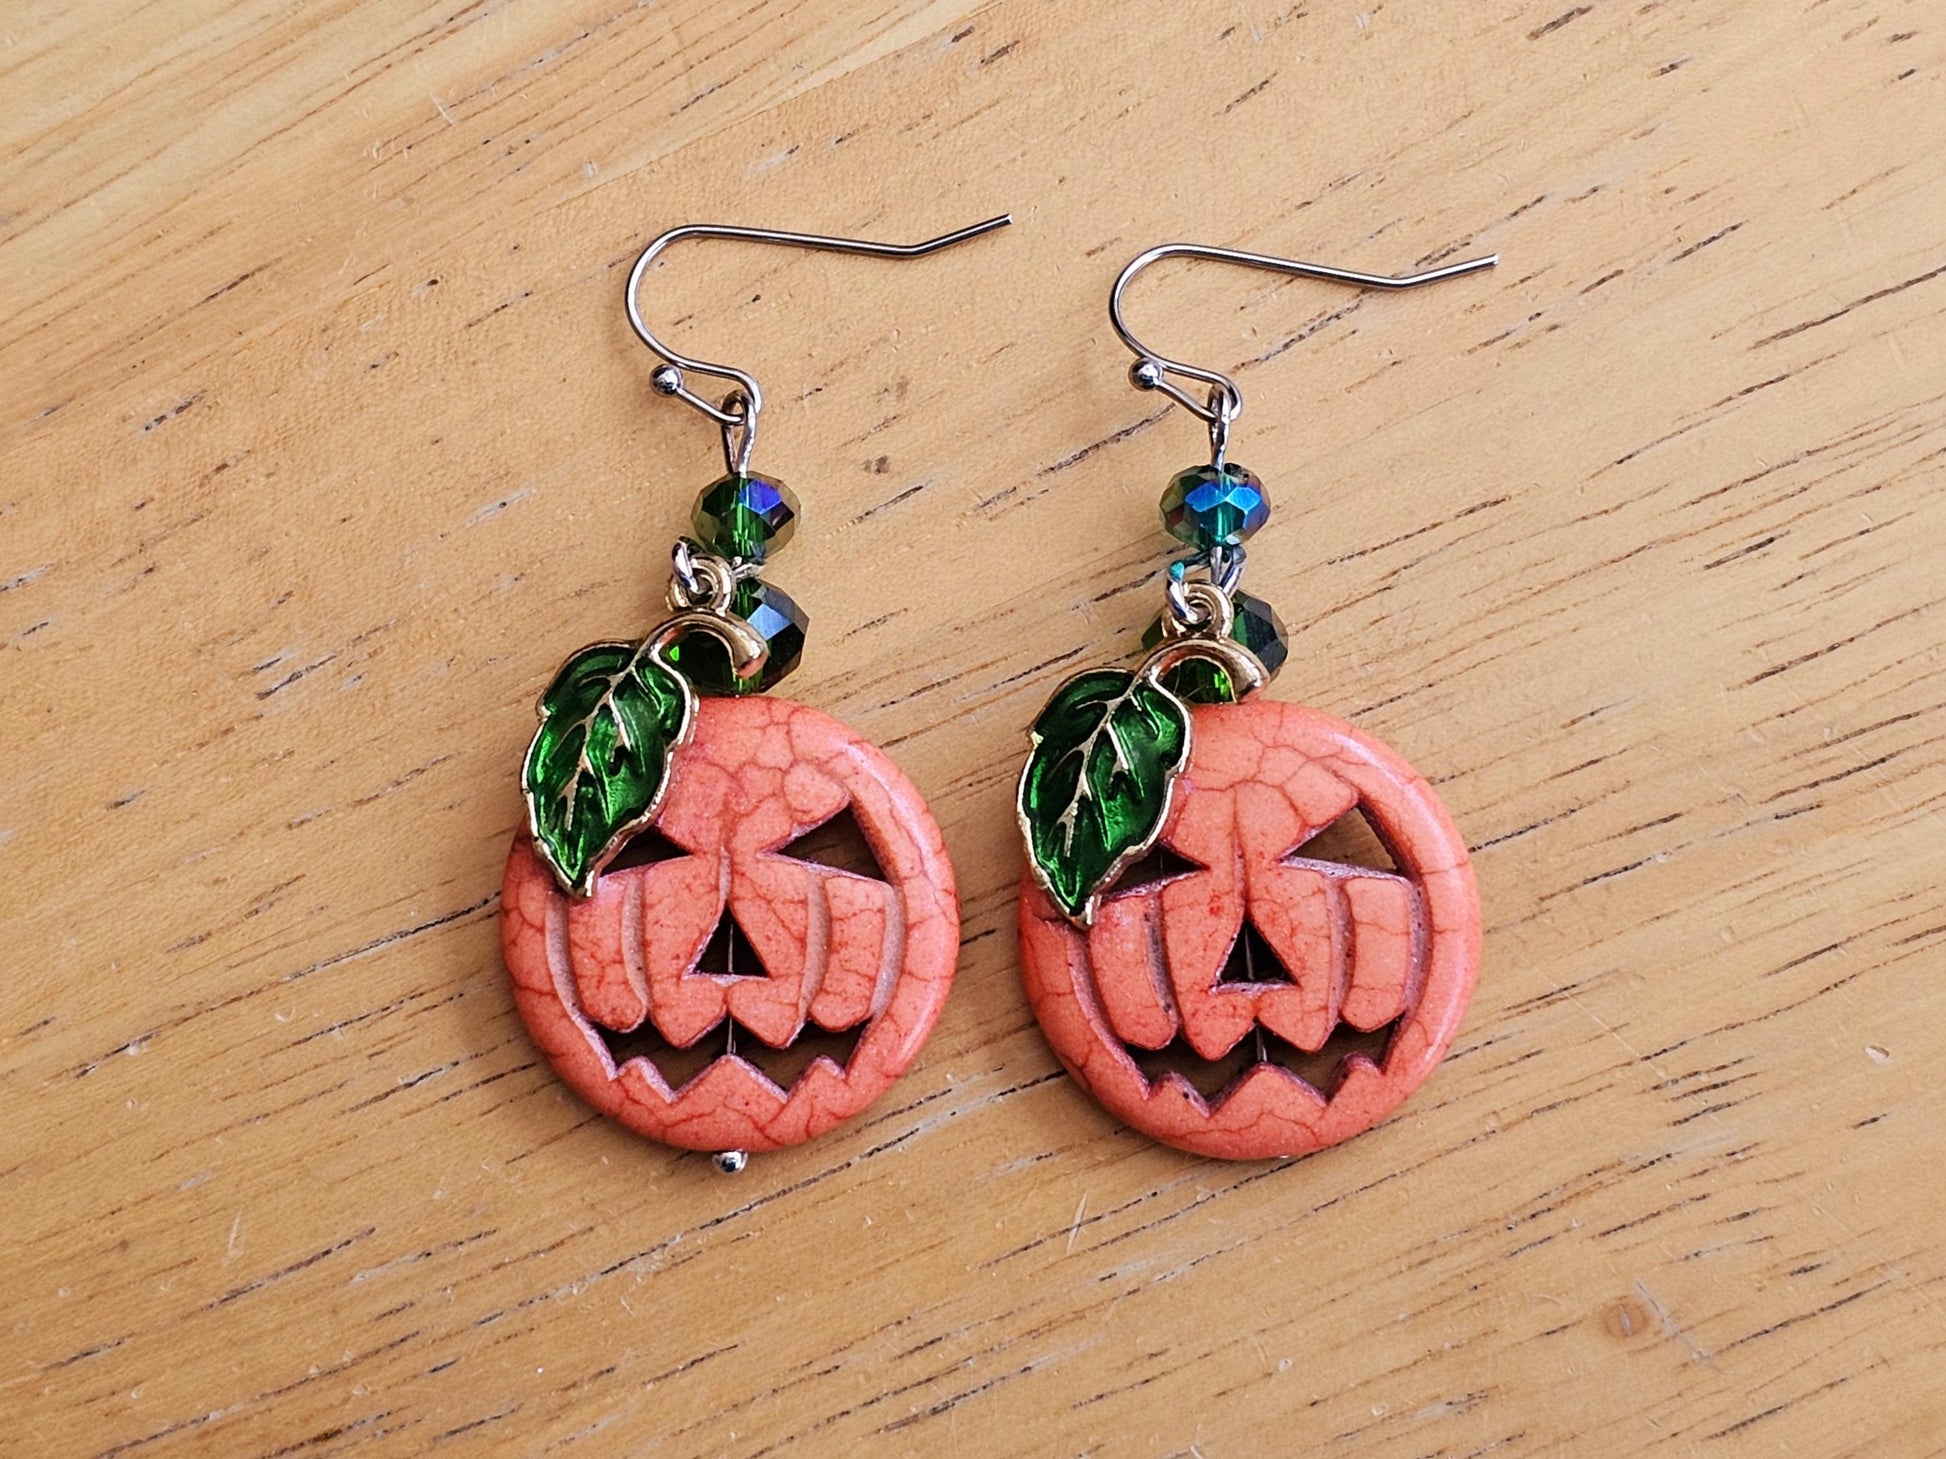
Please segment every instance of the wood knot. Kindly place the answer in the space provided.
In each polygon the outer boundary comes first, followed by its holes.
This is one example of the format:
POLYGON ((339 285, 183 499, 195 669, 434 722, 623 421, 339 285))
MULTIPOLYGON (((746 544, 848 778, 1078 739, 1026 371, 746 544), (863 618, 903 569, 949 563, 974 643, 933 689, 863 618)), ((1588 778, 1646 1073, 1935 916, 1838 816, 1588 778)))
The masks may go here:
POLYGON ((1640 1304, 1629 1298, 1622 1298, 1606 1310, 1602 1322, 1604 1329, 1612 1336, 1620 1340, 1627 1340, 1650 1330, 1652 1324, 1650 1316, 1640 1304))

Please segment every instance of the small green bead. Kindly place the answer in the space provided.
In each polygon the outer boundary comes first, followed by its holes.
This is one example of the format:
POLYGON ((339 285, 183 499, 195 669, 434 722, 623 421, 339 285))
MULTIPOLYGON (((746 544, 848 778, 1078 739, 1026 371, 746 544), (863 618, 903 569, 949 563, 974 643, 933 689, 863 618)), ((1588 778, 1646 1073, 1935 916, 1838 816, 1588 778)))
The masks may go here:
POLYGON ((1166 529, 1175 537, 1205 552, 1216 547, 1236 547, 1263 526, 1269 517, 1269 503, 1261 482, 1247 469, 1231 462, 1219 467, 1207 464, 1182 471, 1172 479, 1159 504, 1166 529))
MULTIPOLYGON (((1274 678, 1289 656, 1288 642, 1284 625, 1267 602, 1240 591, 1233 595, 1234 620, 1230 638, 1252 652, 1263 664, 1267 675, 1274 678)), ((1163 676, 1164 685, 1190 703, 1230 703, 1236 698, 1229 674, 1215 661, 1194 657, 1181 662, 1163 676)), ((1146 630, 1141 641, 1144 649, 1154 649, 1164 639, 1160 616, 1146 630)))
POLYGON ((794 670, 800 661, 809 621, 802 609, 781 589, 751 577, 738 582, 730 604, 731 613, 746 620, 765 642, 769 653, 759 674, 746 678, 736 675, 726 646, 714 636, 700 631, 690 633, 666 650, 668 661, 705 694, 739 696, 768 690, 794 670))
POLYGON ((692 519, 699 539, 713 551, 735 560, 758 564, 765 562, 772 551, 785 547, 793 533, 800 507, 795 495, 780 481, 755 475, 731 474, 709 485, 699 498, 692 519))

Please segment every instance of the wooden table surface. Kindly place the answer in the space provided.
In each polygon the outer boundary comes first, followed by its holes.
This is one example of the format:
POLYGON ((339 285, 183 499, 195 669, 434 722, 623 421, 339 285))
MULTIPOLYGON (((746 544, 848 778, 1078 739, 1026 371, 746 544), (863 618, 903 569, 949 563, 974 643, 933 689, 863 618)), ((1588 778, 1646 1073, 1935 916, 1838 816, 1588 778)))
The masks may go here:
POLYGON ((2 1453, 28 1455, 1537 1455, 1946 1454, 1943 592, 1946 587, 1946 15, 1936 3, 1375 5, 915 3, 40 4, 11 9, 0 54, 0 739, 2 1453), (774 575, 811 613, 811 643, 789 691, 883 742, 931 800, 957 866, 965 919, 958 985, 922 1058, 857 1124, 729 1179, 593 1118, 538 1058, 514 1012, 498 953, 496 902, 535 692, 579 643, 647 628, 695 492, 720 469, 714 429, 651 391, 620 306, 625 267, 655 232, 699 219, 914 239, 1011 208, 1017 226, 919 264, 687 244, 651 276, 648 307, 681 347, 751 365, 770 389, 759 462, 801 492, 805 523, 774 575), (1142 246, 1180 237, 1386 271, 1498 249, 1497 272, 1395 296, 1176 263, 1142 279, 1130 309, 1159 347, 1238 372, 1249 401, 1234 441, 1278 504, 1248 580, 1290 623, 1293 657, 1272 693, 1337 711, 1396 744, 1433 779, 1474 849, 1486 917, 1484 975, 1453 1055, 1397 1118, 1336 1151, 1278 1167, 1191 1159, 1117 1127, 1057 1068, 1016 980, 1012 790, 1034 710, 1073 666, 1127 658, 1158 600, 1158 492, 1206 443, 1188 415, 1132 390, 1103 306, 1116 269, 1142 246))

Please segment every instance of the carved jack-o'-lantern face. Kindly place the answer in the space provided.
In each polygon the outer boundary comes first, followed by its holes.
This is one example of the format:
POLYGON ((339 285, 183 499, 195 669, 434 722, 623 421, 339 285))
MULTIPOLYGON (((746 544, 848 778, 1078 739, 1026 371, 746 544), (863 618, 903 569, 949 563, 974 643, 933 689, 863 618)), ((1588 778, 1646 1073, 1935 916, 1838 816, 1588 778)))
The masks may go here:
POLYGON ((1300 1155, 1337 1142, 1374 1125, 1401 1102, 1445 1054, 1470 995, 1478 960, 1479 916, 1465 845, 1429 788, 1394 752, 1340 720, 1304 706, 1252 700, 1195 709, 1191 758, 1175 789, 1159 840, 1173 861, 1162 877, 1107 892, 1087 929, 1064 917, 1031 873, 1022 883, 1020 919, 1025 983, 1055 1053, 1113 1114, 1158 1138, 1194 1153, 1236 1158, 1300 1155), (1307 856, 1307 842, 1353 811, 1368 820, 1395 866, 1380 870, 1307 856), (1150 1074, 1152 1051, 1174 1050, 1187 1061, 1222 1062, 1242 1046, 1241 1072, 1211 1098, 1177 1070, 1150 1074), (1267 1051, 1330 1055, 1348 1033, 1377 1052, 1346 1052, 1312 1083, 1267 1051), (1277 969, 1275 976, 1234 976, 1235 959, 1259 946, 1277 969))
POLYGON ((521 1015, 557 1070, 590 1103, 643 1135, 690 1149, 764 1151, 809 1139, 861 1110, 886 1089, 917 1053, 949 992, 959 940, 954 880, 937 827, 914 788, 880 751, 833 718, 790 701, 754 698, 701 700, 692 739, 671 758, 667 791, 653 819, 663 859, 608 868, 585 899, 570 900, 524 834, 510 854, 503 894, 503 944, 521 1015), (807 1028, 857 1036, 847 1060, 816 1057, 784 1087, 731 1047, 735 1032, 770 1049, 789 1048, 807 1028), (871 876, 789 855, 793 843, 848 811, 877 864, 871 876), (655 1035, 666 1050, 720 1047, 725 1051, 687 1079, 672 1078, 650 1054, 629 1055, 619 1035, 655 1035), (706 951, 733 938, 729 965, 707 970, 706 951))

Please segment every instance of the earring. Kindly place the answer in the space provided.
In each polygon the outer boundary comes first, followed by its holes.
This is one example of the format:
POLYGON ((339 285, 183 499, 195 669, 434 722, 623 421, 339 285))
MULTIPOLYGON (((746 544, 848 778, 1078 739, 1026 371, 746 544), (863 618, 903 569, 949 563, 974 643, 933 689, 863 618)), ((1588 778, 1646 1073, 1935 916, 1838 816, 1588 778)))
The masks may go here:
POLYGON ((706 415, 721 427, 727 474, 703 490, 692 519, 696 535, 675 544, 666 619, 638 642, 597 642, 570 656, 537 702, 541 723, 521 767, 528 822, 511 847, 502 894, 502 946, 520 1016, 557 1071, 590 1104, 641 1134, 678 1147, 714 1152, 719 1170, 741 1171, 750 1154, 806 1141, 867 1107, 910 1064, 933 1026, 954 977, 959 930, 955 881, 938 828, 919 793, 880 750, 832 717, 798 703, 762 696, 797 665, 807 619, 780 589, 756 575, 792 537, 799 504, 781 482, 749 472, 764 396, 751 373, 683 356, 658 340, 640 315, 638 291, 648 265, 670 244, 688 238, 725 238, 888 258, 918 258, 1008 224, 1003 216, 909 247, 730 226, 688 225, 661 234, 638 257, 626 283, 626 315, 639 338, 662 360, 651 385, 706 415), (719 406, 691 392, 688 373, 733 382, 719 406))
POLYGON ((1110 294, 1110 322, 1136 358, 1129 377, 1138 390, 1159 390, 1208 424, 1211 459, 1174 477, 1161 499, 1165 527, 1192 550, 1168 567, 1165 610, 1149 629, 1139 667, 1086 670, 1058 688, 1035 722, 1016 803, 1029 863, 1018 903, 1023 980, 1047 1038, 1064 1065, 1114 1115, 1155 1138, 1196 1154, 1238 1159, 1300 1156, 1377 1124, 1426 1078, 1450 1045, 1474 984, 1479 956, 1480 912, 1465 844, 1430 788, 1395 752, 1354 726, 1308 706, 1270 701, 1256 693, 1287 656, 1282 626, 1266 603, 1240 592, 1245 540, 1268 520, 1269 501, 1257 476, 1226 458, 1230 429, 1244 402, 1234 380, 1147 349, 1124 323, 1122 295, 1139 271, 1165 257, 1209 259, 1375 289, 1411 288, 1493 266, 1491 256, 1394 279, 1213 247, 1172 243, 1140 253, 1121 273, 1110 294), (1365 854, 1345 853, 1343 843, 1362 823, 1365 854), (1199 401, 1177 379, 1209 385, 1199 401))

